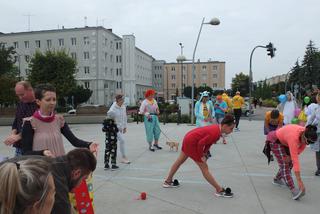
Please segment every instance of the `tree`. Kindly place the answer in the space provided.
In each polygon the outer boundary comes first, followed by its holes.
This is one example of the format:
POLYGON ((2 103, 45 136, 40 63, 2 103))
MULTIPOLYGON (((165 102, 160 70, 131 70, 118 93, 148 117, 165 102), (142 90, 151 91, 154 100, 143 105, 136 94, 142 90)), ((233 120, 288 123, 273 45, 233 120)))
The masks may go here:
POLYGON ((248 96, 249 92, 249 75, 245 75, 245 74, 241 72, 242 73, 236 74, 236 75, 232 80, 232 81, 231 87, 234 94, 236 91, 240 91, 241 95, 244 96, 248 96))
POLYGON ((308 46, 307 44, 306 50, 302 64, 303 72, 305 79, 305 83, 308 84, 315 84, 319 85, 320 71, 320 54, 314 43, 310 40, 308 46))
POLYGON ((5 106, 13 104, 17 101, 16 98, 14 90, 15 84, 18 80, 16 76, 17 72, 16 68, 14 64, 14 60, 13 55, 14 57, 15 52, 13 47, 10 47, 6 48, 3 43, 0 43, 0 96, 0 105, 4 105, 5 106))
MULTIPOLYGON (((190 98, 192 97, 192 87, 191 86, 187 86, 185 87, 184 88, 184 96, 190 98)), ((196 87, 194 87, 194 96, 195 98, 198 92, 198 88, 196 87)))
POLYGON ((8 74, 8 73, 12 74, 16 72, 16 68, 14 64, 14 54, 17 52, 15 52, 13 47, 8 47, 7 49, 3 43, 0 43, 0 76, 5 75, 3 74, 8 74))
POLYGON ((40 83, 49 83, 53 84, 56 88, 59 101, 60 104, 65 102, 63 98, 70 94, 73 89, 76 88, 76 81, 74 77, 75 75, 76 62, 64 51, 48 51, 44 53, 44 54, 40 52, 36 52, 31 61, 29 66, 31 69, 28 78, 31 84, 35 86, 40 83))
POLYGON ((290 75, 289 82, 290 86, 293 82, 293 84, 299 84, 303 89, 310 90, 312 85, 314 84, 318 86, 320 86, 320 53, 316 47, 315 46, 314 42, 310 40, 308 45, 307 45, 305 53, 304 58, 301 65, 300 66, 298 61, 297 61, 294 66, 291 70, 292 71, 290 75))
POLYGON ((71 103, 72 101, 72 95, 74 99, 73 100, 74 108, 78 107, 76 106, 87 101, 91 97, 92 93, 93 92, 89 89, 86 89, 82 86, 77 85, 73 90, 72 88, 72 90, 68 96, 69 97, 68 102, 71 103))
POLYGON ((17 78, 9 75, 1 75, 0 78, 0 105, 3 106, 7 106, 13 104, 17 102, 17 100, 14 89, 15 85, 17 81, 17 78))

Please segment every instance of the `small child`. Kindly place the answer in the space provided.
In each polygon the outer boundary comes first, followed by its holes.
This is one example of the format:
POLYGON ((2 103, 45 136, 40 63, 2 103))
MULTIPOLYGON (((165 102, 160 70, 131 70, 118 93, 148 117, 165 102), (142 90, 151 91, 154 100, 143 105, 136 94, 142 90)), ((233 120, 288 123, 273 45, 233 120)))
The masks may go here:
POLYGON ((113 119, 107 118, 103 121, 103 126, 102 131, 106 133, 105 144, 105 154, 104 161, 105 165, 104 169, 106 170, 110 168, 109 165, 109 160, 111 157, 111 170, 115 170, 119 168, 116 164, 117 154, 117 137, 118 129, 116 124, 113 119))

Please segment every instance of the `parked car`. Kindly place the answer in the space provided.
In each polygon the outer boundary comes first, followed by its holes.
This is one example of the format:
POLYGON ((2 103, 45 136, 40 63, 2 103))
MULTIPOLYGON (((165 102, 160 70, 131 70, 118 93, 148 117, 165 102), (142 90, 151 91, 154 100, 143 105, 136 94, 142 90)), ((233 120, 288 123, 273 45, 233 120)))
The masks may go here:
POLYGON ((66 113, 70 115, 75 115, 76 113, 76 109, 71 109, 66 113))

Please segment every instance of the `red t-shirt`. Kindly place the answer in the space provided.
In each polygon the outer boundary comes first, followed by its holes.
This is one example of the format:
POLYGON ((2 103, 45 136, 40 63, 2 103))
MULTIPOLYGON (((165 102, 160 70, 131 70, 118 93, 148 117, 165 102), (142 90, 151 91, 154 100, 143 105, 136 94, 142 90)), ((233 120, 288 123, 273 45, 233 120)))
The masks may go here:
POLYGON ((196 128, 188 132, 185 136, 183 141, 182 150, 187 156, 191 158, 195 161, 198 162, 202 162, 201 157, 202 157, 207 153, 210 148, 212 144, 216 143, 219 139, 221 135, 221 133, 219 125, 216 124, 203 127, 196 128))

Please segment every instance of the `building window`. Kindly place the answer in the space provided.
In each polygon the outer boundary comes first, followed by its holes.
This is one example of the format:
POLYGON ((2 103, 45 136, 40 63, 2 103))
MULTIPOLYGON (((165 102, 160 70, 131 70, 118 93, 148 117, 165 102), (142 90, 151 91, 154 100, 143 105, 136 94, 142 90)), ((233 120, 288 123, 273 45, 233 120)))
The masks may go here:
POLYGON ((213 88, 216 88, 217 87, 217 83, 213 83, 213 88))
POLYGON ((155 78, 157 78, 157 75, 155 73, 155 78))
POLYGON ((59 42, 59 46, 64 46, 64 39, 60 39, 58 40, 59 42))
POLYGON ((117 50, 123 48, 121 46, 121 42, 117 42, 116 44, 116 48, 117 50))
POLYGON ((84 37, 84 45, 89 45, 89 37, 84 37))
POLYGON ((72 52, 71 55, 72 59, 77 60, 77 57, 75 52, 72 52))
POLYGON ((72 45, 76 45, 76 38, 72 37, 74 38, 71 38, 71 43, 72 45))
POLYGON ((107 60, 108 53, 106 51, 105 54, 105 60, 107 60))
POLYGON ((217 78, 217 74, 213 74, 213 78, 217 78))
POLYGON ((19 48, 19 46, 18 42, 14 42, 13 45, 14 43, 14 48, 19 48))
POLYGON ((175 71, 175 67, 173 67, 172 66, 171 71, 175 71))
POLYGON ((85 74, 89 74, 90 73, 90 69, 89 66, 85 66, 84 68, 84 72, 85 74))
POLYGON ((51 40, 47 40, 47 47, 50 48, 51 48, 52 44, 52 41, 51 40))
POLYGON ((25 55, 25 61, 28 62, 30 61, 30 56, 29 55, 25 55))
POLYGON ((172 88, 175 88, 175 83, 172 83, 172 88))
POLYGON ((108 83, 104 83, 104 88, 108 88, 108 83))
POLYGON ((25 72, 26 76, 29 76, 30 72, 30 69, 25 69, 25 72))
POLYGON ((84 59, 89 59, 89 52, 84 52, 84 59))
POLYGON ((36 46, 36 48, 40 48, 41 47, 40 42, 40 40, 36 40, 35 42, 36 46))
POLYGON ((116 76, 120 75, 119 74, 118 67, 116 70, 116 76))
POLYGON ((90 87, 90 82, 86 81, 87 82, 84 82, 86 90, 87 89, 91 88, 90 87))
POLYGON ((121 63, 122 61, 122 56, 120 55, 118 56, 116 56, 116 61, 117 63, 121 63))
POLYGON ((213 70, 217 70, 218 66, 217 65, 213 65, 213 70))
POLYGON ((107 45, 108 39, 105 39, 104 44, 106 47, 107 45))
POLYGON ((119 68, 119 75, 122 76, 122 68, 119 68))
POLYGON ((202 68, 202 70, 206 70, 206 65, 203 65, 202 68))
POLYGON ((24 41, 25 47, 25 48, 29 48, 29 41, 24 41))
POLYGON ((113 42, 111 40, 110 45, 110 49, 113 49, 113 42))
POLYGON ((119 82, 120 89, 122 89, 122 82, 119 82))
POLYGON ((172 80, 175 80, 175 75, 172 75, 172 80))

